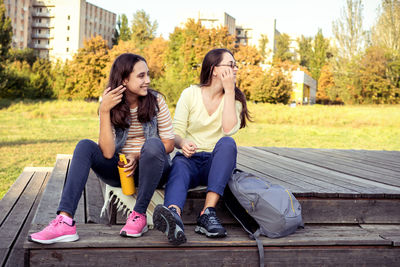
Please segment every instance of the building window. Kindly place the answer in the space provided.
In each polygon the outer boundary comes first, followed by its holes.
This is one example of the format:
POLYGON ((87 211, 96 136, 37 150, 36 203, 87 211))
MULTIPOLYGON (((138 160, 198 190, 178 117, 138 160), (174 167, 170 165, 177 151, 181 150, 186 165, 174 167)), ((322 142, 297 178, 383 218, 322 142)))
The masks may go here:
POLYGON ((40 44, 41 42, 41 40, 37 40, 37 44, 40 44))
POLYGON ((67 46, 66 51, 67 52, 69 52, 69 48, 67 46))
POLYGON ((47 44, 51 43, 49 42, 51 41, 47 40, 47 44))
POLYGON ((68 15, 68 20, 70 20, 70 15, 68 15))
POLYGON ((67 26, 67 30, 70 30, 70 26, 67 26))
POLYGON ((67 37, 66 40, 69 41, 69 37, 67 37))

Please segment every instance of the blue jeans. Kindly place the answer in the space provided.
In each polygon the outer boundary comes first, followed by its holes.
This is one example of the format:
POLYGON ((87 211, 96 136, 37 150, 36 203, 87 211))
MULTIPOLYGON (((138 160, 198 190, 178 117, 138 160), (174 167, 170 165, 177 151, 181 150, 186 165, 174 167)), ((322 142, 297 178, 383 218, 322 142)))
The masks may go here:
POLYGON ((211 152, 200 152, 196 153, 189 158, 186 158, 182 153, 178 152, 174 158, 165 191, 165 199, 164 204, 165 206, 176 205, 182 210, 186 199, 188 189, 201 185, 207 186, 207 192, 210 191, 214 192, 222 196, 226 186, 236 165, 237 150, 235 141, 230 137, 222 137, 217 143, 213 151, 211 152))
MULTIPOLYGON (((75 212, 89 175, 90 168, 92 168, 99 178, 109 185, 116 187, 121 187, 117 166, 118 158, 117 152, 111 159, 104 158, 99 146, 91 140, 86 139, 80 141, 76 146, 70 166, 57 213, 61 211, 68 212, 73 216, 75 212)), ((138 166, 134 175, 135 185, 139 187, 137 199, 134 209, 136 212, 145 213, 156 188, 161 186, 166 183, 170 166, 169 159, 164 146, 159 138, 148 138, 142 147, 138 166)))

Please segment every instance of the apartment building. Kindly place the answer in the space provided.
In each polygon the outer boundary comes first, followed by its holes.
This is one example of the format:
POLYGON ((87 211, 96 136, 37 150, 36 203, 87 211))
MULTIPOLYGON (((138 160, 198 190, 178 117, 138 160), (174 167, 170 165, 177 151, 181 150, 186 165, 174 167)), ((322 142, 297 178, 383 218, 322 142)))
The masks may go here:
POLYGON ((40 57, 49 58, 53 60, 60 59, 62 60, 71 59, 74 53, 84 45, 84 40, 100 34, 108 43, 110 48, 112 45, 112 39, 116 23, 116 14, 89 3, 84 0, 4 0, 7 12, 5 13, 12 19, 13 33, 13 40, 12 44, 14 48, 22 48, 29 47, 35 49, 38 53, 40 57))
POLYGON ((12 47, 20 49, 27 47, 30 41, 31 29, 30 25, 31 23, 30 8, 32 0, 3 0, 6 10, 6 16, 11 18, 11 22, 13 30, 12 47))
POLYGON ((236 22, 235 18, 226 13, 227 12, 219 13, 199 11, 198 14, 198 20, 201 21, 202 25, 208 28, 227 27, 229 34, 234 35, 236 34, 236 22))

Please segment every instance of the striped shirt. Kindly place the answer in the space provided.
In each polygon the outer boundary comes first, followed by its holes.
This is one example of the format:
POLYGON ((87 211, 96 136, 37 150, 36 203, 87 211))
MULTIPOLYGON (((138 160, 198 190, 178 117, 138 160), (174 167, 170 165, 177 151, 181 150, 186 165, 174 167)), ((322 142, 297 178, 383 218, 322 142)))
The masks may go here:
MULTIPOLYGON (((128 136, 123 148, 122 148, 121 152, 125 154, 140 152, 141 148, 145 141, 144 133, 142 125, 137 118, 137 107, 133 109, 130 109, 131 119, 131 124, 128 132, 128 136)), ((157 99, 159 108, 159 112, 157 114, 158 132, 161 139, 174 139, 174 135, 171 116, 167 105, 161 94, 157 94, 157 99)))

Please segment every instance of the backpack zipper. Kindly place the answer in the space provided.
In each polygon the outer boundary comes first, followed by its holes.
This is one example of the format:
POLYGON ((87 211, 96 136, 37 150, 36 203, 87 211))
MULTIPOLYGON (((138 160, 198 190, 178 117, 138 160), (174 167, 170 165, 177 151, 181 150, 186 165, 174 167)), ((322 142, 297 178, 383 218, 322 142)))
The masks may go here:
MULTIPOLYGON (((245 194, 240 190, 239 189, 236 183, 235 182, 236 191, 240 193, 248 202, 250 202, 251 205, 254 212, 255 207, 254 204, 254 202, 247 197, 246 194, 245 194)), ((254 178, 256 178, 262 181, 262 180, 257 177, 254 178)), ((244 209, 247 211, 248 214, 250 212, 246 210, 248 209, 244 209)), ((245 177, 248 178, 252 178, 250 177, 245 177)))
POLYGON ((291 196, 288 190, 286 188, 285 190, 288 194, 290 199, 291 205, 292 211, 293 209, 293 213, 295 213, 294 206, 293 205, 293 201, 291 196))

